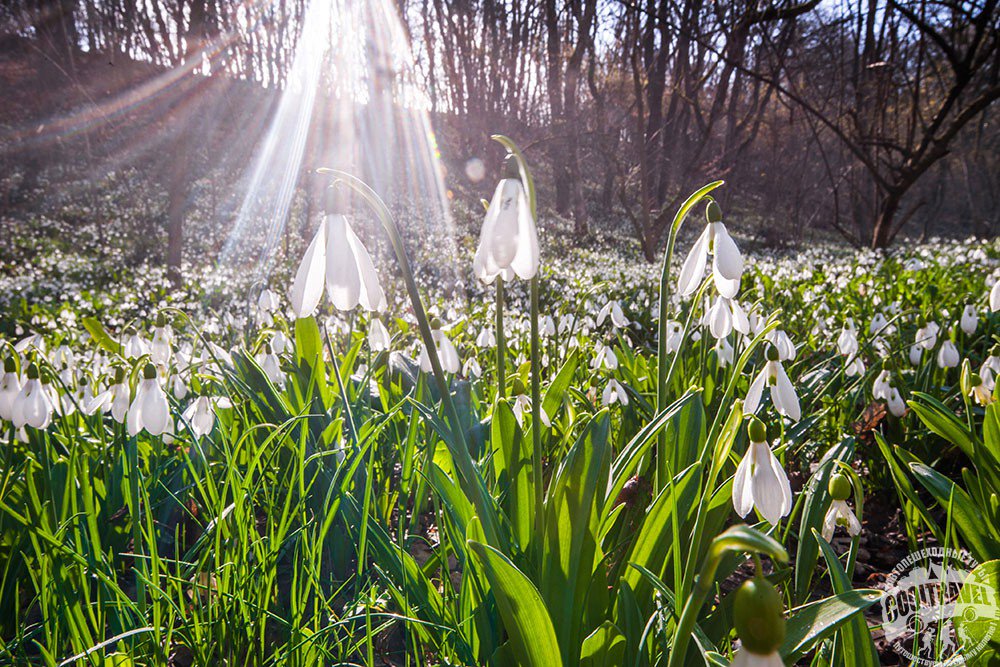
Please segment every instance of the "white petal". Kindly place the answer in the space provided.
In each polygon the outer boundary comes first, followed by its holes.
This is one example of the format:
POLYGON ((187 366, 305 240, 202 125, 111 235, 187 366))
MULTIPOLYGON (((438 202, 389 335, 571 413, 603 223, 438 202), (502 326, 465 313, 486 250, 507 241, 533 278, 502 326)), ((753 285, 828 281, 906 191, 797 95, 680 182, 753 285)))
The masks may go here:
POLYGON ((517 276, 524 280, 529 280, 537 274, 540 260, 536 224, 532 216, 527 198, 522 186, 518 183, 519 193, 518 197, 517 224, 517 246, 516 253, 509 266, 517 276))
POLYGON ((754 502, 756 507, 765 520, 772 524, 776 524, 784 514, 785 497, 782 479, 787 485, 787 479, 781 467, 772 464, 771 459, 773 455, 766 443, 752 443, 751 447, 757 448, 757 464, 752 476, 752 490, 754 502))
POLYGON ((368 252, 349 224, 347 224, 347 236, 357 261, 361 282, 360 304, 368 311, 384 311, 386 304, 386 298, 373 263, 368 252))
POLYGON ((326 285, 328 297, 338 310, 345 311, 351 310, 360 303, 362 285, 358 259, 348 236, 349 225, 342 214, 327 215, 326 285))
POLYGON ((788 417, 794 421, 799 421, 801 414, 798 398, 792 384, 780 362, 773 362, 776 366, 776 383, 771 389, 771 397, 777 411, 781 414, 788 417))
POLYGON ((753 463, 753 444, 751 444, 741 461, 734 476, 732 487, 732 495, 734 508, 739 516, 744 517, 749 513, 753 506, 754 501, 752 489, 751 478, 753 463))
POLYGON ((724 338, 730 334, 733 328, 732 316, 727 303, 722 297, 717 297, 714 304, 708 314, 710 330, 714 338, 719 339, 724 338))
POLYGON ((991 311, 994 312, 1000 311, 1000 279, 998 279, 991 289, 989 297, 989 302, 991 311))
POLYGON ((767 376, 766 374, 767 368, 765 364, 765 368, 760 371, 755 379, 751 384, 748 390, 744 403, 744 414, 755 414, 758 409, 762 395, 767 376))
POLYGON ((678 280, 678 290, 681 296, 687 296, 696 291, 702 280, 707 262, 707 251, 709 239, 709 231, 707 225, 691 249, 682 267, 678 280))
POLYGON ((743 259, 736 245, 722 222, 711 223, 714 227, 714 255, 713 270, 727 280, 734 280, 739 281, 742 276, 744 266, 743 259))
POLYGON ((309 246, 300 264, 288 295, 292 309, 296 317, 301 318, 309 316, 316 308, 322 296, 325 266, 326 244, 326 224, 324 220, 320 226, 309 246))

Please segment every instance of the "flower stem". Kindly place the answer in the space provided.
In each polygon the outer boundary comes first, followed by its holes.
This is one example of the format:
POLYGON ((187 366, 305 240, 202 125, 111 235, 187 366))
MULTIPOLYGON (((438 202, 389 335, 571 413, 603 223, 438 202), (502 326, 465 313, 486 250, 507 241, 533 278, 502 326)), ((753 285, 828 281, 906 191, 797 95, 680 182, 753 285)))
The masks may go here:
POLYGON ((506 375, 505 368, 506 344, 503 321, 505 294, 503 280, 502 276, 498 276, 496 280, 496 369, 497 395, 498 398, 504 398, 505 394, 506 375))
POLYGON ((535 506, 534 511, 536 544, 540 544, 544 525, 542 508, 544 496, 543 489, 544 479, 542 467, 541 432, 543 425, 540 418, 541 412, 540 387, 540 358, 538 321, 539 301, 538 276, 530 280, 530 315, 531 339, 530 343, 531 361, 531 400, 533 447, 533 480, 535 496, 535 506))

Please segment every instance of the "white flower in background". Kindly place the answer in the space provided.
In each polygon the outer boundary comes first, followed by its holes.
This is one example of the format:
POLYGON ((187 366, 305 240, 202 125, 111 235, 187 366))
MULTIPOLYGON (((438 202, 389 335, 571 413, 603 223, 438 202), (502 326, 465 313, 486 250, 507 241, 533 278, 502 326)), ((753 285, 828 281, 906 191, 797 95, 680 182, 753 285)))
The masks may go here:
POLYGON ((4 363, 4 373, 2 378, 0 378, 0 419, 7 421, 12 421, 13 409, 14 402, 21 390, 21 381, 19 376, 16 371, 16 364, 13 358, 7 358, 4 363))
POLYGON ((845 374, 849 377, 853 377, 863 375, 867 369, 862 358, 858 354, 850 359, 848 363, 845 366, 845 374))
POLYGON ((979 372, 985 382, 993 382, 1000 373, 1000 346, 994 346, 989 355, 984 361, 980 367, 979 372))
POLYGON ((275 331, 271 339, 271 349, 277 354, 282 354, 286 352, 291 352, 293 348, 292 342, 286 334, 283 331, 279 330, 275 331))
POLYGON ((183 377, 179 374, 175 374, 169 378, 168 384, 171 392, 175 399, 179 401, 184 399, 188 392, 188 387, 183 377))
POLYGON ((775 524, 790 512, 792 503, 792 496, 789 482, 786 473, 766 442, 766 429, 761 421, 752 416, 748 426, 750 444, 736 471, 732 486, 732 496, 734 508, 739 516, 744 517, 755 507, 768 523, 775 524))
POLYGON ((707 225, 691 249, 682 267, 678 280, 678 290, 681 296, 688 296, 697 290, 703 278, 707 264, 707 257, 710 252, 713 256, 712 267, 713 279, 720 294, 728 298, 736 297, 743 271, 743 259, 738 248, 721 221, 722 215, 716 202, 710 201, 706 209, 707 225))
POLYGON ((915 344, 910 347, 909 354, 909 360, 911 365, 916 366, 920 363, 922 357, 923 349, 919 344, 915 344))
POLYGON ((123 347, 124 355, 129 359, 137 359, 149 353, 149 345, 138 333, 133 331, 129 334, 123 347))
POLYGON ((993 402, 993 391, 995 387, 995 382, 992 377, 987 378, 978 374, 972 374, 970 380, 969 396, 980 406, 985 406, 993 402))
POLYGON ((367 337, 369 346, 372 351, 377 352, 388 350, 390 346, 391 340, 390 334, 379 318, 373 317, 369 323, 368 333, 367 337))
POLYGON ((542 336, 553 337, 556 333, 556 327, 554 319, 551 315, 543 315, 539 321, 539 334, 542 336))
MULTIPOLYGON (((442 370, 449 373, 458 373, 462 367, 457 350, 446 334, 441 331, 439 323, 431 323, 433 338, 442 370)), ((419 357, 419 364, 422 372, 432 372, 432 367, 430 358, 425 346, 421 342, 421 351, 419 357)))
POLYGON ((729 342, 727 338, 718 339, 715 349, 718 357, 719 363, 721 367, 727 367, 733 363, 735 350, 729 342))
POLYGON ((888 369, 883 368, 873 383, 872 394, 875 399, 887 400, 891 389, 890 381, 892 377, 888 369))
POLYGON ((766 339, 778 350, 778 360, 783 362, 794 360, 796 356, 796 349, 794 344, 791 339, 785 331, 779 329, 775 329, 768 333, 766 339))
POLYGON ((603 367, 610 371, 615 371, 618 367, 618 360, 614 351, 611 347, 598 342, 595 348, 595 356, 592 362, 592 368, 597 370, 603 367))
POLYGON ((280 300, 278 294, 267 288, 261 289, 257 302, 258 307, 261 311, 269 313, 278 310, 280 304, 280 300))
POLYGON ((832 499, 831 505, 825 515, 822 530, 822 536, 829 543, 832 539, 835 529, 838 525, 846 527, 849 534, 853 537, 861 533, 862 526, 846 501, 851 496, 852 488, 850 480, 842 473, 838 472, 831 476, 828 489, 832 499))
POLYGON ((856 355, 859 350, 859 344, 854 326, 853 325, 844 327, 838 337, 837 344, 837 349, 842 356, 848 357, 856 355))
POLYGON ((758 410, 765 384, 769 387, 770 396, 775 408, 778 413, 795 421, 799 420, 801 416, 799 403, 796 392, 781 363, 778 359, 778 352, 772 345, 766 352, 767 361, 748 389, 744 406, 744 413, 753 414, 758 410))
POLYGON ((38 367, 31 363, 27 371, 27 378, 13 402, 11 412, 12 422, 17 429, 28 426, 38 429, 45 429, 51 422, 54 407, 51 398, 48 385, 40 380, 38 367))
POLYGON ((596 322, 597 326, 602 325, 605 320, 610 316, 612 324, 616 328, 623 328, 628 326, 630 322, 625 316, 621 307, 617 300, 611 300, 599 311, 596 322))
POLYGON ((960 361, 960 355, 954 343, 950 340, 946 340, 942 344, 938 352, 937 359, 938 366, 943 369, 956 367, 960 361))
POLYGON ((992 312, 1000 311, 1000 279, 997 279, 989 293, 989 305, 992 312))
POLYGON ((191 430, 197 437, 202 438, 209 434, 213 429, 215 421, 215 414, 214 409, 225 409, 233 407, 228 398, 222 397, 215 398, 202 395, 189 405, 183 414, 183 418, 190 426, 191 430))
POLYGON ((278 357, 269 346, 256 354, 255 359, 270 381, 279 387, 284 385, 285 377, 280 365, 280 361, 278 357))
POLYGON ((897 418, 901 418, 906 412, 907 408, 905 402, 897 389, 893 387, 894 388, 890 388, 889 394, 886 400, 890 413, 897 418))
POLYGON ((960 319, 960 327, 965 334, 970 336, 974 334, 978 326, 978 314, 974 305, 968 303, 964 309, 960 319))
POLYGON ((715 301, 706 314, 710 331, 714 338, 719 339, 727 337, 734 328, 746 336, 750 330, 749 320, 741 305, 734 299, 729 299, 721 295, 716 297, 715 301))
POLYGON ((462 375, 473 378, 479 378, 482 374, 482 370, 480 365, 476 358, 472 356, 470 356, 463 365, 462 370, 462 375))
POLYGON ((879 311, 873 318, 870 324, 869 331, 870 334, 874 334, 883 330, 888 326, 888 321, 884 314, 879 311))
POLYGON ((476 345, 481 348, 492 348, 496 346, 496 338, 494 333, 490 327, 484 326, 481 330, 476 339, 476 345))
POLYGON ((668 353, 672 353, 678 350, 683 340, 683 327, 679 322, 673 321, 668 321, 666 324, 667 342, 666 347, 668 353))
POLYGON ((926 350, 932 349, 936 346, 940 329, 939 325, 932 321, 921 325, 918 329, 915 335, 915 344, 920 346, 926 350))
POLYGON ((602 405, 607 406, 617 403, 627 406, 629 401, 627 393, 619 382, 612 377, 607 383, 602 393, 602 405))
POLYGON ((380 311, 385 308, 386 299, 369 253, 355 233, 345 216, 338 214, 330 214, 325 217, 302 259, 288 295, 293 312, 297 318, 307 317, 314 312, 322 296, 324 281, 328 297, 338 311, 349 311, 360 305, 367 311, 380 311))
POLYGON ((521 181, 517 161, 513 155, 508 155, 504 165, 505 176, 498 184, 487 210, 473 264, 474 273, 480 281, 489 284, 499 275, 507 282, 516 276, 527 281, 536 275, 539 265, 539 250, 536 226, 524 188, 521 181))
POLYGON ((129 409, 126 417, 127 429, 130 436, 136 436, 141 430, 145 430, 152 435, 162 435, 173 426, 170 416, 169 406, 166 395, 158 383, 156 367, 151 364, 147 364, 134 399, 129 409))
POLYGON ((169 361, 171 354, 172 331, 163 314, 161 313, 157 315, 156 324, 152 341, 149 347, 151 359, 153 363, 164 367, 169 361))

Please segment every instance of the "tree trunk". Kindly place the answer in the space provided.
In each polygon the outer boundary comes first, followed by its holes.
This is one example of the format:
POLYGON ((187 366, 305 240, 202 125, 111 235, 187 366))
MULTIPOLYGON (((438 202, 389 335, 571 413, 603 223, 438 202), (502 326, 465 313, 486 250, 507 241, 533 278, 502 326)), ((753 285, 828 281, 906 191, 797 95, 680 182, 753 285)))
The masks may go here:
POLYGON ((879 210, 873 229, 871 243, 870 245, 872 249, 879 249, 887 247, 891 240, 891 228, 894 220, 899 209, 900 197, 897 193, 890 193, 885 198, 880 205, 879 210))

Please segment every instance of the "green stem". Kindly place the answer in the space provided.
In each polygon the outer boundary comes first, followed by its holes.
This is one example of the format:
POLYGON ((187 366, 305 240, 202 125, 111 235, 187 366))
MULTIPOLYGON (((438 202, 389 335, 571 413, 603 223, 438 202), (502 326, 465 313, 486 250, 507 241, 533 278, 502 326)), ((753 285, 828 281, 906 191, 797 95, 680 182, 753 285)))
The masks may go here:
POLYGON ((534 519, 536 544, 540 544, 544 526, 542 509, 544 500, 542 458, 541 430, 543 426, 540 418, 541 410, 540 387, 540 358, 538 316, 539 310, 539 301, 538 276, 530 281, 530 295, 531 339, 530 343, 531 361, 531 401, 532 417, 533 453, 533 478, 535 497, 534 519))
POLYGON ((498 276, 496 280, 496 371, 497 393, 497 398, 504 398, 506 378, 505 367, 506 343, 503 323, 505 294, 503 280, 502 276, 498 276))

